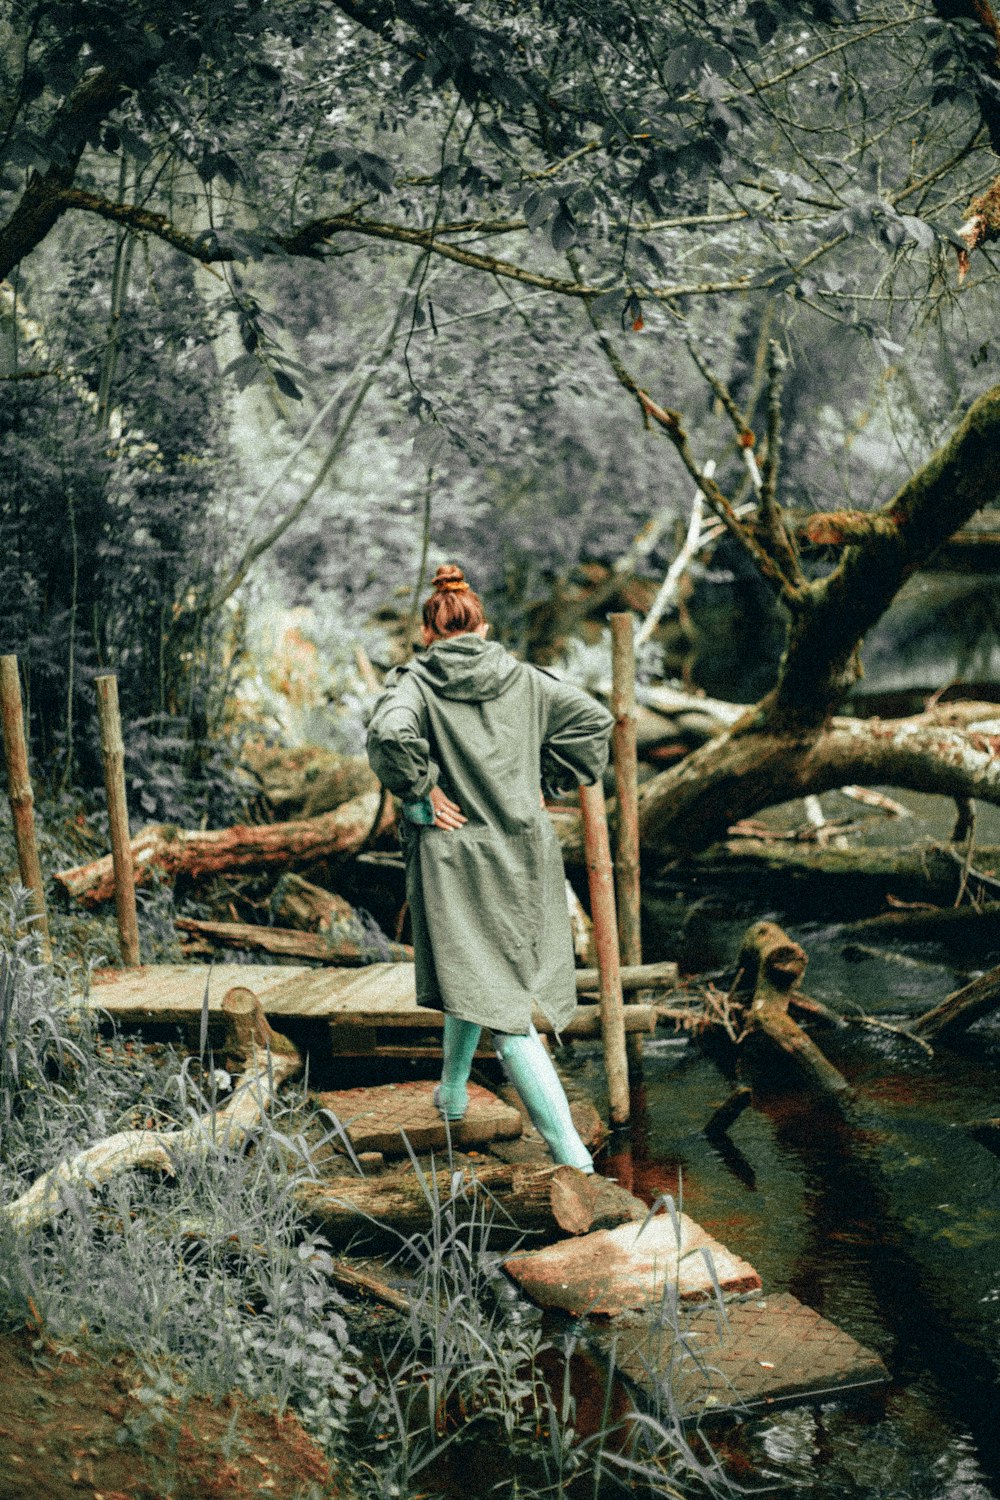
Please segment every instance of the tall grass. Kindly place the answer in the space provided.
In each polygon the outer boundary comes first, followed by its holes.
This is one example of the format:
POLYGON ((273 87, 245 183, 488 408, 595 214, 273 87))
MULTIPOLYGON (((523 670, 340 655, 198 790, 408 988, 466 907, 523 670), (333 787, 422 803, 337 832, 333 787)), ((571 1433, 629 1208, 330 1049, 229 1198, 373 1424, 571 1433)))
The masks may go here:
MULTIPOLYGON (((237 1151, 213 1147, 197 1158, 178 1160, 169 1180, 128 1172, 100 1189, 67 1189, 62 1213, 49 1226, 22 1237, 0 1229, 0 1327, 37 1323, 50 1339, 132 1351, 147 1371, 144 1422, 123 1437, 144 1442, 169 1396, 195 1390, 220 1396, 235 1388, 280 1410, 291 1406, 331 1454, 351 1463, 357 1485, 383 1500, 435 1494, 460 1446, 473 1445, 483 1493, 595 1497, 621 1490, 663 1496, 719 1492, 722 1474, 689 1444, 667 1381, 655 1410, 613 1422, 609 1398, 595 1431, 579 1432, 570 1376, 582 1326, 568 1325, 546 1338, 541 1315, 514 1292, 490 1243, 501 1209, 455 1170, 443 1192, 414 1155, 411 1164, 430 1206, 428 1231, 400 1241, 397 1257, 409 1291, 409 1312, 375 1336, 332 1286, 329 1246, 302 1221, 295 1187, 314 1172, 313 1151, 299 1132, 306 1100, 300 1086, 288 1087, 249 1143, 237 1151)), ((0 1202, 15 1198, 35 1177, 87 1145, 121 1128, 172 1127, 216 1108, 219 1073, 174 1049, 127 1041, 107 1029, 37 962, 33 939, 17 936, 26 914, 24 893, 17 891, 0 915, 0 1202)), ((668 1289, 661 1312, 683 1334, 678 1302, 668 1289)))

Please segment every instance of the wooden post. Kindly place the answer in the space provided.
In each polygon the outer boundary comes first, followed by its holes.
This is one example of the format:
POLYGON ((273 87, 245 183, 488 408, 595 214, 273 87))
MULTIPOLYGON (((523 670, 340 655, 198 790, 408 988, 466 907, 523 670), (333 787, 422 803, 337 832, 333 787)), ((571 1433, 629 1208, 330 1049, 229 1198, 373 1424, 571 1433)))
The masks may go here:
POLYGON ((613 875, 603 787, 599 784, 580 787, 580 803, 596 953, 600 978, 599 1002, 605 1063, 608 1081, 611 1123, 616 1126, 626 1125, 630 1117, 628 1070, 613 875))
POLYGON ((17 659, 16 655, 5 655, 0 658, 0 715, 8 774, 9 795, 21 883, 31 892, 31 907, 36 919, 32 926, 39 933, 42 959, 50 963, 52 955, 43 881, 35 831, 33 791, 30 778, 17 659))
POLYGON ((612 710, 615 720, 612 743, 617 802, 617 834, 615 860, 616 892, 621 958, 624 965, 642 964, 640 916, 640 851, 638 809, 638 767, 636 737, 635 660, 632 615, 628 612, 609 615, 612 638, 612 710))
POLYGON ((125 967, 135 967, 141 964, 137 921, 134 872, 128 818, 124 772, 124 751, 116 676, 109 674, 96 677, 100 739, 105 781, 114 873, 115 899, 121 953, 125 967))
MULTIPOLYGON (((617 813, 614 868, 621 963, 631 966, 642 964, 641 933, 640 843, 638 809, 638 763, 636 737, 635 658, 633 619, 630 612, 609 614, 612 644, 612 690, 611 707, 615 722, 612 737, 612 754, 615 774, 617 813)), ((641 1067, 642 1039, 630 1033, 627 1043, 628 1061, 635 1071, 641 1067)))

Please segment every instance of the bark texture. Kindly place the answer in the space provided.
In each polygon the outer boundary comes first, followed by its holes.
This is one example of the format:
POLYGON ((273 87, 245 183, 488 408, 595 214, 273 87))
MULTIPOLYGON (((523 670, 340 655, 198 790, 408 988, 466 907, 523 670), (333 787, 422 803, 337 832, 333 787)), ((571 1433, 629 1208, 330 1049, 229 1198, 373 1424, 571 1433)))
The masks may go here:
MULTIPOLYGON (((137 885, 148 882, 154 870, 171 881, 181 874, 195 878, 227 871, 281 868, 355 853, 370 839, 391 828, 394 816, 391 806, 381 807, 379 794, 374 792, 357 797, 332 812, 315 818, 271 825, 238 825, 222 830, 190 831, 162 824, 148 828, 134 838, 131 845, 137 885)), ((67 895, 90 907, 111 898, 114 892, 114 873, 110 854, 88 864, 55 874, 54 879, 67 895)))
POLYGON ((485 1162, 457 1170, 425 1174, 424 1182, 410 1170, 382 1174, 374 1178, 342 1177, 305 1184, 297 1191, 300 1204, 334 1247, 341 1247, 360 1237, 405 1238, 430 1231, 435 1214, 453 1204, 459 1218, 471 1218, 478 1200, 478 1216, 494 1217, 489 1240, 517 1238, 529 1231, 556 1238, 643 1219, 647 1207, 618 1186, 602 1178, 585 1176, 574 1168, 485 1162))

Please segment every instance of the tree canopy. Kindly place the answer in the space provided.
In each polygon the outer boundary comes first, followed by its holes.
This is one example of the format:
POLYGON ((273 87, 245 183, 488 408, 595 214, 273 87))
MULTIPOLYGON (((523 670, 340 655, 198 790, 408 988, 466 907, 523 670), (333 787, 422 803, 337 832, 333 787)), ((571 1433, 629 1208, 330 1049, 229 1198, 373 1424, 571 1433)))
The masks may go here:
MULTIPOLYGON (((426 491, 454 537, 478 551, 490 589, 517 609, 582 555, 620 556, 649 515, 684 507, 673 450, 733 536, 731 565, 751 568, 789 608, 804 579, 781 507, 842 515, 832 541, 845 540, 843 513, 885 505, 956 426, 996 365, 989 333, 1000 133, 1000 30, 987 0, 938 0, 887 10, 876 0, 754 1, 737 7, 700 0, 460 5, 437 0, 112 4, 14 0, 0 29, 0 274, 8 278, 4 391, 35 486, 53 472, 44 506, 59 578, 33 582, 40 630, 71 617, 98 660, 149 655, 110 596, 124 531, 172 663, 198 661, 208 619, 272 546, 298 547, 306 569, 309 529, 292 531, 356 438, 355 419, 401 452, 392 487, 410 517, 397 546, 390 507, 371 521, 373 564, 414 551, 426 491), (252 399, 307 464, 259 488, 243 526, 254 460, 241 461, 210 394, 220 375, 231 400, 252 399), (67 459, 33 463, 37 433, 64 431, 69 409, 81 438, 73 453, 90 553, 64 524, 67 459), (749 519, 739 506, 759 483, 761 504, 749 519), (177 514, 162 507, 167 475, 177 514)), ((44 536, 12 500, 3 502, 22 555, 44 536)))

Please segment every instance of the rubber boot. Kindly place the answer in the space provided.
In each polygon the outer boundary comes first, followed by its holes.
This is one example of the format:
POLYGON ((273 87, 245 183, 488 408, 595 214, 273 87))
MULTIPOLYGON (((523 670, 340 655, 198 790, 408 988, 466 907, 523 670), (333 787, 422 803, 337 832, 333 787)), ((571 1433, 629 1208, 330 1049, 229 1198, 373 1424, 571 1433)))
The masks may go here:
POLYGON ((532 1025, 527 1035, 495 1034, 494 1043, 508 1077, 520 1096, 536 1129, 543 1138, 555 1162, 573 1166, 587 1173, 594 1173, 593 1161, 575 1128, 563 1086, 549 1054, 532 1025))
POLYGON ((434 1093, 434 1102, 444 1118, 450 1121, 462 1120, 468 1106, 467 1084, 482 1027, 445 1012, 443 1040, 443 1059, 441 1081, 434 1093))

